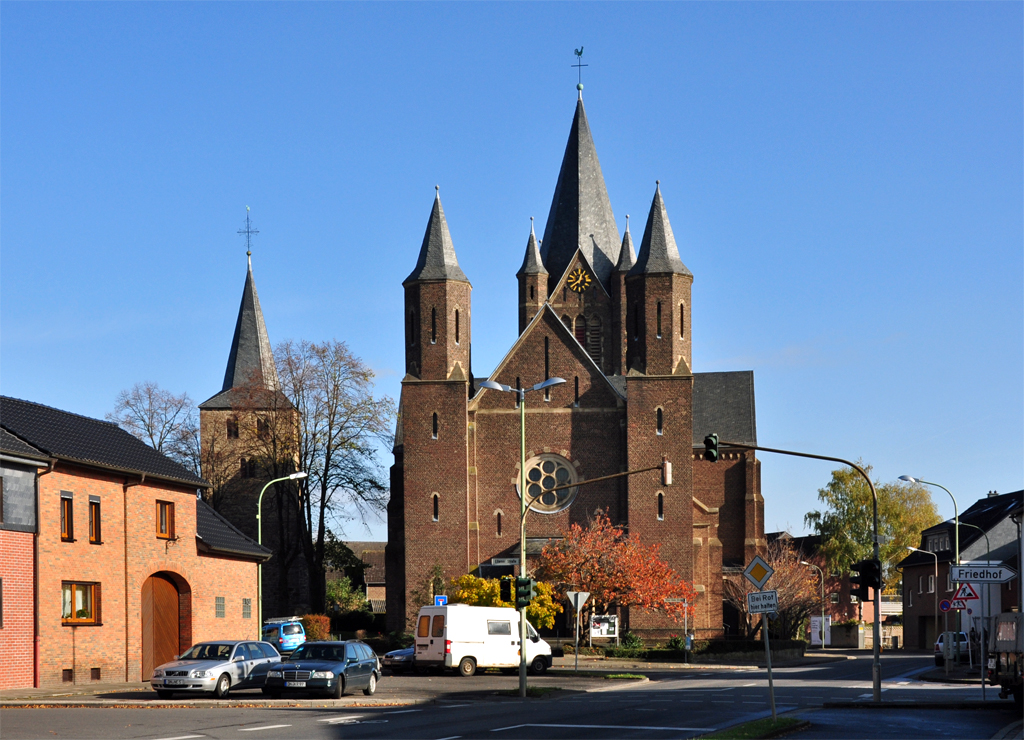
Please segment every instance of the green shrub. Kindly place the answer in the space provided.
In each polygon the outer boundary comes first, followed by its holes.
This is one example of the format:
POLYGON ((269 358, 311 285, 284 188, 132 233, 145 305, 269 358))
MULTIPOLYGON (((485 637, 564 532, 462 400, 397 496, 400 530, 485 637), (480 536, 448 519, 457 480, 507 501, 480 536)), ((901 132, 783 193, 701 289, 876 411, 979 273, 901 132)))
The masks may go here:
POLYGON ((684 651, 686 648, 686 643, 685 636, 676 635, 672 635, 668 641, 665 647, 669 650, 684 651))
POLYGON ((644 644, 642 639, 633 633, 627 631, 622 637, 620 645, 616 647, 606 648, 605 653, 606 657, 623 658, 635 658, 640 657, 644 652, 644 644))
MULTIPOLYGON (((589 647, 585 645, 580 645, 579 650, 579 655, 599 656, 604 654, 603 648, 597 647, 589 647)), ((566 655, 575 655, 575 645, 567 643, 562 646, 563 654, 566 655)))

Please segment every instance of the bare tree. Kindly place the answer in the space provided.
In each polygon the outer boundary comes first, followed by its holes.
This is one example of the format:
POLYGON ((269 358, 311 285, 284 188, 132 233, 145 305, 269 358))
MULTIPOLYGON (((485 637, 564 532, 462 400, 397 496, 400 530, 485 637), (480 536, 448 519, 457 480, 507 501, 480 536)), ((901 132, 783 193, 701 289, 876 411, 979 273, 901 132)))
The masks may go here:
POLYGON ((114 410, 106 415, 106 419, 116 424, 160 452, 177 461, 196 475, 200 475, 199 426, 194 402, 187 393, 177 395, 161 388, 156 382, 135 383, 131 389, 121 391, 116 398, 114 410))

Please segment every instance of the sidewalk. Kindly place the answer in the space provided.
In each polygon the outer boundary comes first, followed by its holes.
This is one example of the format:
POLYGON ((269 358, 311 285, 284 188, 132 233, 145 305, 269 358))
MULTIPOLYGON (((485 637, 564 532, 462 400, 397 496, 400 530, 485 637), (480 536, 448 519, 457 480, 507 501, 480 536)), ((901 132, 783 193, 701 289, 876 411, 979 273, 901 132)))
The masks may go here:
MULTIPOLYGON (((747 662, 740 664, 693 663, 646 661, 641 659, 607 658, 600 656, 589 656, 579 655, 579 670, 607 672, 672 670, 695 671, 718 670, 758 670, 764 668, 764 660, 747 662)), ((844 653, 824 653, 814 652, 799 659, 785 660, 772 660, 773 667, 788 667, 811 666, 848 660, 855 657, 844 653)), ((572 671, 575 664, 575 655, 570 655, 563 657, 554 657, 552 669, 560 673, 565 670, 572 671)))

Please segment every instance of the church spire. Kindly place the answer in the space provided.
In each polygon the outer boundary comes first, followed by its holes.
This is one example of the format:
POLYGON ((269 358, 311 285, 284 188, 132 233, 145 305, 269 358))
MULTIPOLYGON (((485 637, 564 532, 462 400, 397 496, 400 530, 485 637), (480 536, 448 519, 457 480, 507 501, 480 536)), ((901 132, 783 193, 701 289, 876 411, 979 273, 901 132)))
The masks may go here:
POLYGON ((279 379, 254 280, 251 261, 251 251, 247 251, 248 267, 239 311, 224 379, 222 391, 227 391, 244 385, 254 379, 261 378, 263 387, 270 390, 279 390, 279 379))
POLYGON ((678 274, 692 277, 692 273, 682 263, 660 190, 660 181, 657 181, 657 186, 636 263, 629 272, 630 276, 644 274, 678 274))
POLYGON ((552 276, 551 286, 556 286, 579 248, 598 277, 607 288, 610 276, 619 257, 620 244, 617 228, 581 96, 577 101, 575 113, 544 232, 541 251, 545 266, 552 276))
POLYGON ((531 232, 529 236, 523 263, 520 269, 516 276, 531 275, 548 274, 548 271, 544 267, 534 229, 533 220, 531 216, 531 232))
POLYGON ((416 281, 449 280, 470 282, 459 266, 439 195, 439 187, 435 186, 436 194, 416 265, 413 271, 406 279, 403 284, 416 281))
POLYGON ((629 227, 629 216, 627 213, 626 220, 626 227, 621 246, 620 254, 618 262, 615 268, 615 272, 620 273, 628 273, 636 262, 636 255, 629 227))

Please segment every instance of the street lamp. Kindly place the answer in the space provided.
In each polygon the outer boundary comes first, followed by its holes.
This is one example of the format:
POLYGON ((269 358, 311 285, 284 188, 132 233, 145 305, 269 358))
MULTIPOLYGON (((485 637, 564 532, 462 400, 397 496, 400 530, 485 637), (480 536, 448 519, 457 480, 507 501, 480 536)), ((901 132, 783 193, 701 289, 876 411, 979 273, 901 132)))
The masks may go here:
MULTIPOLYGON (((529 388, 514 388, 489 380, 481 382, 480 387, 503 392, 516 393, 520 410, 520 483, 521 513, 520 558, 520 577, 526 577, 525 519, 527 510, 525 421, 525 393, 542 390, 567 382, 564 378, 552 377, 529 388)), ((527 670, 525 650, 525 643, 527 638, 526 617, 526 607, 521 607, 520 612, 520 643, 519 694, 521 698, 526 698, 526 674, 527 670)))
POLYGON ((824 640, 825 636, 825 607, 824 584, 824 574, 822 569, 818 566, 812 563, 805 561, 800 561, 800 564, 814 568, 819 571, 821 586, 821 612, 820 635, 820 645, 823 652, 825 648, 824 640))
MULTIPOLYGON (((954 519, 955 523, 954 532, 954 556, 956 565, 960 566, 959 523, 958 507, 954 496, 949 490, 939 484, 930 482, 907 475, 900 475, 899 480, 917 484, 933 486, 944 490, 950 497, 953 502, 954 508, 954 519)), ((959 664, 960 654, 960 646, 959 633, 962 629, 960 609, 956 612, 956 624, 957 638, 954 642, 955 650, 955 657, 957 664, 959 664)))
MULTIPOLYGON (((306 478, 308 473, 300 471, 284 477, 274 479, 266 483, 261 492, 258 499, 257 515, 258 531, 258 543, 262 546, 262 526, 261 515, 262 499, 265 492, 272 484, 288 480, 296 480, 306 478)), ((262 638, 262 561, 258 565, 258 632, 257 639, 262 638)))
POLYGON ((933 592, 935 604, 934 608, 935 618, 935 623, 936 641, 938 638, 939 614, 938 601, 938 557, 936 553, 925 550, 921 550, 911 546, 907 546, 908 550, 925 554, 930 555, 935 559, 935 579, 933 592))

